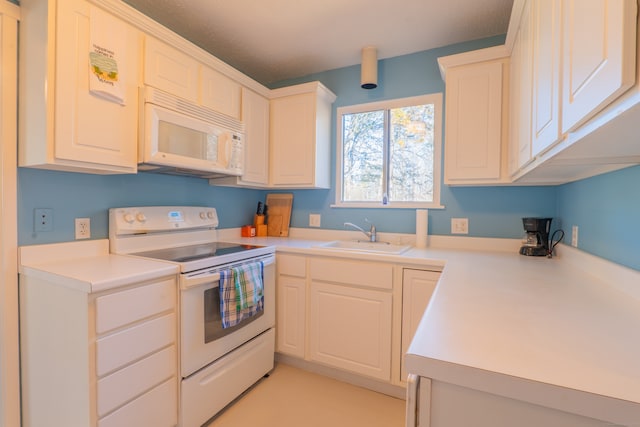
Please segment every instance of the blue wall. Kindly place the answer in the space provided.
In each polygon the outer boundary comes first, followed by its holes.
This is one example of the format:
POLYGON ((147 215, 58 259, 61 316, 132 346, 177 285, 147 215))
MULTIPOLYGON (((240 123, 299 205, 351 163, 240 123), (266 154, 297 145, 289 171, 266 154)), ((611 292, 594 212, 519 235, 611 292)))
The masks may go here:
MULTIPOLYGON (((464 188, 443 186, 441 192, 441 204, 445 206, 445 210, 429 210, 429 234, 450 235, 450 218, 455 217, 469 217, 469 236, 517 238, 523 235, 521 217, 526 216, 556 216, 556 189, 552 187, 502 187, 464 188)), ((440 74, 437 62, 438 57, 500 44, 504 42, 504 36, 485 39, 379 61, 378 78, 378 88, 371 90, 360 89, 360 65, 314 74, 273 84, 273 88, 311 81, 319 80, 338 96, 334 106, 334 118, 338 107, 439 92, 444 92, 444 83, 440 74)), ((336 132, 334 119, 332 133, 332 190, 304 190, 294 191, 294 212, 291 224, 296 227, 308 227, 308 213, 320 213, 322 217, 322 228, 342 229, 344 222, 349 221, 364 225, 365 217, 374 223, 379 231, 413 233, 415 229, 415 209, 367 209, 331 208, 330 204, 335 203, 335 145, 336 132)))
MULTIPOLYGON (((47 243, 73 240, 74 217, 90 217, 92 238, 106 238, 108 234, 107 208, 117 206, 167 204, 191 204, 218 207, 221 228, 238 227, 251 221, 256 202, 264 199, 266 191, 210 187, 206 180, 149 174, 105 176, 24 169, 19 169, 19 241, 21 245, 47 243), (54 208, 54 231, 35 234, 33 230, 33 212, 34 208, 54 208)), ((556 216, 556 187, 516 187, 452 188, 443 186, 441 196, 442 210, 431 210, 429 214, 429 233, 443 235, 450 234, 450 217, 468 217, 471 236, 518 238, 522 235, 521 216, 556 216)), ((445 91, 437 63, 437 57, 503 43, 502 36, 379 61, 379 87, 374 90, 364 90, 359 88, 359 66, 338 69, 279 83, 275 87, 315 80, 320 80, 338 96, 333 109, 341 106, 445 91)), ((345 221, 363 224, 365 218, 375 223, 379 231, 413 233, 415 229, 415 213, 413 209, 347 209, 329 207, 335 200, 335 192, 331 190, 295 190, 292 218, 292 227, 308 227, 308 213, 321 213, 323 229, 342 229, 345 221)), ((332 154, 332 171, 335 171, 335 118, 331 134, 334 150, 332 154)))
POLYGON ((578 247, 585 251, 640 271, 640 165, 618 171, 563 185, 558 188, 558 213, 562 217, 567 235, 567 242, 571 242, 571 227, 576 224, 579 228, 578 237, 578 247))
POLYGON ((183 205, 212 206, 217 208, 221 228, 233 228, 252 222, 257 202, 264 199, 263 192, 245 189, 241 190, 209 186, 207 180, 202 179, 143 173, 132 175, 111 175, 107 176, 75 173, 55 172, 24 168, 18 170, 18 211, 19 245, 26 245, 69 241, 74 240, 74 217, 89 217, 91 221, 91 239, 108 238, 108 212, 109 207, 159 205, 183 205), (49 232, 33 233, 33 212, 35 208, 53 208, 54 231, 49 232))

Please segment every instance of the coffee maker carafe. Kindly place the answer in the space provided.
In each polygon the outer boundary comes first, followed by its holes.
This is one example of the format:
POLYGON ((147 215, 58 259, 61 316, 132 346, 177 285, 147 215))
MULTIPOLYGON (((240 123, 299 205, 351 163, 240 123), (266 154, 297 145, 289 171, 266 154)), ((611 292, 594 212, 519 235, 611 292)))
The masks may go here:
POLYGON ((549 243, 549 235, 552 218, 538 218, 528 217, 526 218, 522 218, 524 229, 526 233, 523 239, 523 244, 520 250, 520 254, 528 256, 548 256, 550 248, 549 243))

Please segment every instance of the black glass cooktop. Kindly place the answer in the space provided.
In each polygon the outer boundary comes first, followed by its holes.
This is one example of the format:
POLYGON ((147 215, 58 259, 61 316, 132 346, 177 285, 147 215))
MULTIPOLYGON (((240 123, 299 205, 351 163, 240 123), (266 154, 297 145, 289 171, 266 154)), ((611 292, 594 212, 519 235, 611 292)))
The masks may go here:
POLYGON ((131 254, 133 255, 168 261, 183 263, 219 256, 228 255, 248 251, 255 249, 262 248, 263 246, 222 242, 213 242, 209 243, 180 247, 161 249, 131 254))

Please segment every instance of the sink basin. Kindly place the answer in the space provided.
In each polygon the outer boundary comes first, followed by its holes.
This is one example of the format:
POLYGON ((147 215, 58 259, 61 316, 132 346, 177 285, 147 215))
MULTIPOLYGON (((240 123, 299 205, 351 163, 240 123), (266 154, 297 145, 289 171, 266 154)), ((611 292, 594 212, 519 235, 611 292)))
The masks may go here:
POLYGON ((315 246, 318 248, 324 248, 329 249, 351 251, 390 254, 400 254, 408 250, 411 247, 407 245, 398 245, 385 242, 352 241, 332 241, 315 246))

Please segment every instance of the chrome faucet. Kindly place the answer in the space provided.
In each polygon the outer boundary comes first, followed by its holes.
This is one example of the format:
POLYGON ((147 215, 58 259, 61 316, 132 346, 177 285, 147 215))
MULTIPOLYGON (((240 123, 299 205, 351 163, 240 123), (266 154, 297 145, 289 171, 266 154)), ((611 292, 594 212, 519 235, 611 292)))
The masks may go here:
POLYGON ((363 229, 355 224, 354 224, 350 222, 345 222, 344 225, 345 227, 349 226, 354 228, 360 231, 364 234, 366 235, 369 240, 369 242, 376 242, 377 240, 377 234, 375 226, 372 223, 368 232, 363 229))

